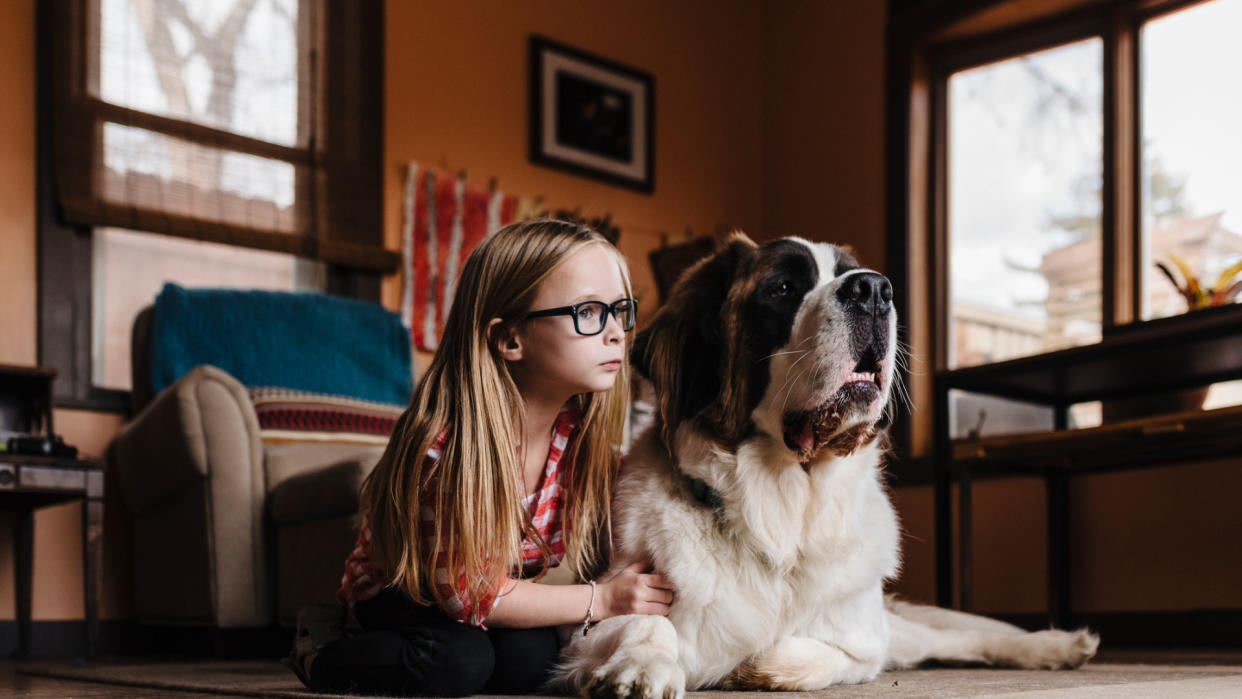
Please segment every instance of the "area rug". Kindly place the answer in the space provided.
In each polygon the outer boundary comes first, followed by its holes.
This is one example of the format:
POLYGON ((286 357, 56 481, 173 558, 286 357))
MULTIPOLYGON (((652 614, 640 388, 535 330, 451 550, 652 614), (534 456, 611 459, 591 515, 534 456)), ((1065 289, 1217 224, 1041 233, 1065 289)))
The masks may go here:
MULTIPOLYGON (((1142 699, 1158 697, 1218 698, 1242 696, 1242 665, 1166 665, 1099 663, 1074 671, 1048 672, 980 669, 926 669, 887 673, 867 685, 839 686, 819 692, 802 693, 694 692, 688 696, 726 695, 732 697, 822 696, 845 699, 860 697, 924 697, 933 698, 1002 696, 1013 697, 1073 697, 1142 699)), ((71 680, 167 690, 178 690, 234 696, 275 697, 329 697, 306 691, 291 673, 272 661, 223 661, 180 663, 152 662, 101 662, 78 668, 69 662, 24 663, 17 668, 19 673, 71 680)))

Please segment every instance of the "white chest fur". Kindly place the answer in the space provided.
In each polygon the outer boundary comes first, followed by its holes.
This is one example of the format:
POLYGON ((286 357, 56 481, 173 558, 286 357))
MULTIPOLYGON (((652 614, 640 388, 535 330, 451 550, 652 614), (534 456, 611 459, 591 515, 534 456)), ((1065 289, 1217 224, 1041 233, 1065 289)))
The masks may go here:
POLYGON ((670 616, 679 636, 680 661, 691 687, 716 683, 745 660, 791 633, 830 640, 863 657, 883 658, 887 637, 880 596, 884 579, 896 574, 898 555, 897 520, 879 480, 880 453, 872 445, 846 458, 831 458, 808 469, 788 460, 788 451, 761 435, 748 440, 735 454, 721 452, 683 427, 677 439, 678 465, 674 466, 650 432, 636 443, 618 484, 616 522, 616 568, 647 558, 678 587, 670 616), (692 498, 685 478, 699 478, 719 493, 724 506, 715 509, 692 498))

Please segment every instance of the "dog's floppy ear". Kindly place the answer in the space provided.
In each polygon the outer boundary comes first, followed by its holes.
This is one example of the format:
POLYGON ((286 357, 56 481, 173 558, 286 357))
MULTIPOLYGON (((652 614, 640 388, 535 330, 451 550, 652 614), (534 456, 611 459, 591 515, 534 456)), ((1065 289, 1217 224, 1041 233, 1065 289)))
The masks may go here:
POLYGON ((735 232, 713 254, 689 268, 673 287, 668 300, 634 341, 631 350, 631 364, 653 384, 657 398, 657 405, 665 446, 671 452, 673 447, 672 438, 681 423, 694 417, 715 402, 721 392, 727 339, 723 336, 721 313, 734 280, 754 259, 757 245, 742 232, 735 232))

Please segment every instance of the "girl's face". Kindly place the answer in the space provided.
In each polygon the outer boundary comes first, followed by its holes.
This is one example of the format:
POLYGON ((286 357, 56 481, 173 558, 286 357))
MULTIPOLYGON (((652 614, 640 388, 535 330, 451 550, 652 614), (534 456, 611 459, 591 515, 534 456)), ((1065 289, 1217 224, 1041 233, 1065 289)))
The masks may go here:
MULTIPOLYGON (((579 335, 570 314, 529 318, 519 324, 513 334, 518 353, 509 356, 511 372, 520 391, 527 397, 533 392, 557 400, 564 400, 579 393, 606 391, 613 387, 625 353, 624 331, 621 322, 609 316, 601 333, 590 336, 579 335)), ((574 305, 586 301, 599 301, 610 304, 627 296, 616 256, 602 244, 591 244, 574 253, 550 273, 539 286, 530 311, 537 311, 574 305)))

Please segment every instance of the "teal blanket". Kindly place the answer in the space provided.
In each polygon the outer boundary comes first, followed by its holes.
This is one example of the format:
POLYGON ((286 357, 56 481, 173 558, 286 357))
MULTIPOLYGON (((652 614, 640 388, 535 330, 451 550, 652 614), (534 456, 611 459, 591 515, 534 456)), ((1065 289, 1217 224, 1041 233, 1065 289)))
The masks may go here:
POLYGON ((156 395, 198 364, 209 364, 224 370, 248 386, 275 386, 402 405, 408 403, 412 389, 410 339, 398 316, 375 304, 321 294, 222 289, 187 289, 167 282, 154 302, 151 357, 152 385, 156 395))

